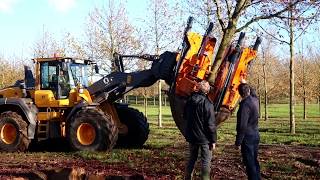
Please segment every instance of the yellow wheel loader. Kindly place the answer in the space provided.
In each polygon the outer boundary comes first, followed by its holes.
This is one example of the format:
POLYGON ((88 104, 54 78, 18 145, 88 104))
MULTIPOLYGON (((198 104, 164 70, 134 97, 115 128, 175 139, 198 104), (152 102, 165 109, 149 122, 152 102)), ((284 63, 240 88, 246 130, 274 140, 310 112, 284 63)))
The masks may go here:
POLYGON ((116 59, 117 65, 117 71, 113 72, 90 86, 88 84, 88 71, 93 65, 93 61, 68 58, 64 57, 55 57, 53 58, 42 58, 34 59, 35 67, 35 78, 33 77, 32 72, 28 67, 25 67, 25 79, 22 81, 17 81, 15 85, 0 90, 0 150, 5 151, 23 151, 27 149, 31 140, 40 141, 55 138, 65 137, 69 142, 72 149, 77 150, 87 150, 91 151, 106 150, 113 148, 117 141, 119 145, 130 147, 139 147, 143 145, 148 138, 149 128, 147 121, 143 114, 127 105, 114 103, 126 93, 134 88, 151 85, 157 81, 151 70, 147 70, 131 73, 127 73, 123 72, 123 63, 116 59))
MULTIPOLYGON (((29 67, 25 67, 25 79, 18 81, 12 86, 0 90, 0 151, 26 151, 31 141, 35 142, 57 138, 66 138, 73 150, 87 150, 91 151, 110 150, 116 145, 128 147, 140 147, 148 140, 149 126, 145 117, 141 112, 117 102, 123 95, 136 88, 150 86, 160 79, 164 80, 170 87, 168 94, 173 118, 180 131, 184 136, 186 123, 183 118, 183 110, 187 98, 196 88, 197 82, 208 79, 212 62, 216 40, 209 35, 213 27, 211 23, 204 35, 189 32, 193 18, 189 18, 184 34, 183 43, 180 53, 172 52, 165 52, 159 56, 149 55, 123 55, 115 53, 113 61, 114 71, 91 85, 88 84, 88 69, 95 69, 98 73, 98 68, 93 61, 63 57, 43 58, 34 58, 35 70, 35 78, 29 67), (151 69, 128 73, 124 71, 123 58, 137 58, 152 61, 151 69)), ((219 123, 227 119, 236 106, 239 96, 236 90, 242 79, 246 79, 247 73, 247 68, 252 60, 256 57, 256 51, 261 41, 259 37, 253 47, 243 48, 241 44, 244 36, 240 36, 238 43, 229 47, 214 83, 210 82, 214 89, 208 94, 215 106, 216 115, 219 123)))

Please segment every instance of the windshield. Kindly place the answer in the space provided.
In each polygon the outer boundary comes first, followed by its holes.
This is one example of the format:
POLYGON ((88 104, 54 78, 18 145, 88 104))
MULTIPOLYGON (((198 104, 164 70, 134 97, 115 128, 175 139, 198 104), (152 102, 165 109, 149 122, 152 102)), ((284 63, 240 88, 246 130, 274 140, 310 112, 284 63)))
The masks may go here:
POLYGON ((71 66, 70 67, 71 73, 69 73, 72 77, 69 78, 74 80, 72 81, 74 82, 69 82, 73 85, 76 86, 77 83, 79 83, 84 87, 88 87, 88 78, 87 65, 83 64, 77 64, 73 63, 69 65, 71 66))

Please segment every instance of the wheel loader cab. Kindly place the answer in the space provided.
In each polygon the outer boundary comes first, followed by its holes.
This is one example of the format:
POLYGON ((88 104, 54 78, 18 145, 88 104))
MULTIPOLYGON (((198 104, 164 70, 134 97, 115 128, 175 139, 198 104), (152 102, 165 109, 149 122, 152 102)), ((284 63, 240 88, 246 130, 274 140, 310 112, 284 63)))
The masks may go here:
POLYGON ((52 90, 55 97, 55 99, 64 99, 68 96, 70 89, 71 91, 70 78, 68 77, 68 73, 67 69, 62 68, 62 64, 65 62, 56 62, 52 61, 54 62, 46 62, 40 63, 40 89, 43 90, 52 90))
MULTIPOLYGON (((35 99, 35 104, 39 107, 70 107, 76 104, 79 100, 79 94, 83 94, 83 88, 88 87, 88 77, 87 68, 92 62, 88 60, 78 60, 70 58, 40 58, 35 60, 36 66, 36 76, 35 99), (80 88, 82 92, 79 93, 80 88)), ((89 93, 85 93, 85 99, 87 100, 91 99, 89 93)))

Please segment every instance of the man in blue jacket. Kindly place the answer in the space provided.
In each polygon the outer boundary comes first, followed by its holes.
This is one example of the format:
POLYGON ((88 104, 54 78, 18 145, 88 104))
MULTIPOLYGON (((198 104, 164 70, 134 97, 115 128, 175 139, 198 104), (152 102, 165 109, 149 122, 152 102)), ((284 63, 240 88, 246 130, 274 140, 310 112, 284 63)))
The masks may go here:
POLYGON ((186 179, 191 179, 195 163, 197 161, 199 148, 201 153, 201 179, 210 179, 210 170, 212 155, 212 151, 215 147, 216 139, 216 134, 215 117, 214 108, 212 102, 208 99, 207 94, 210 89, 210 84, 206 81, 201 81, 198 85, 199 91, 192 94, 187 101, 184 112, 184 118, 187 122, 186 133, 186 139, 189 144, 189 156, 188 163, 186 169, 186 179))
POLYGON ((237 126, 236 128, 237 132, 235 144, 236 148, 239 149, 241 145, 241 151, 243 162, 246 167, 246 172, 249 180, 257 180, 261 179, 260 176, 260 168, 259 163, 257 158, 258 152, 258 145, 260 140, 258 128, 259 108, 259 103, 257 98, 254 92, 250 92, 252 91, 249 85, 245 83, 239 84, 238 90, 241 97, 242 97, 237 114, 237 126))

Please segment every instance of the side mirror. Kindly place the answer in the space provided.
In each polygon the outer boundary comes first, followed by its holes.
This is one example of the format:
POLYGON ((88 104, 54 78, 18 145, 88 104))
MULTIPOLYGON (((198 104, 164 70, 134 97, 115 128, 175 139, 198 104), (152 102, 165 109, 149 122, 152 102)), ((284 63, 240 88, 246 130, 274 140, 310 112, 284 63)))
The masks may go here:
POLYGON ((99 74, 99 68, 97 64, 94 65, 95 73, 99 74))

